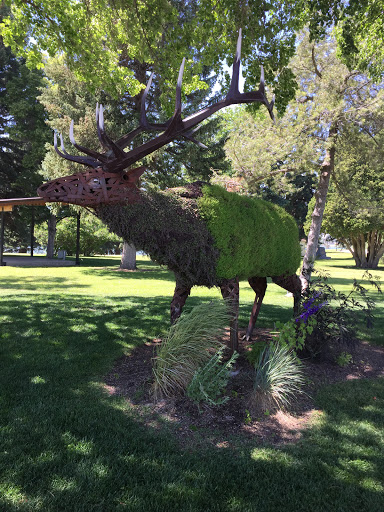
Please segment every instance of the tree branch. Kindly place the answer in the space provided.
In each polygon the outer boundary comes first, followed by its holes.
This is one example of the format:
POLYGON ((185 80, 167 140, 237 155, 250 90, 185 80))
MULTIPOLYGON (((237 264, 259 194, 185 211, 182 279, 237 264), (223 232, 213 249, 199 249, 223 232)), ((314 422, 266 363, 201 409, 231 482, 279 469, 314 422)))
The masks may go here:
POLYGON ((319 69, 318 67, 315 59, 314 46, 312 46, 311 54, 312 56, 312 61, 316 75, 321 79, 322 78, 322 74, 319 69))

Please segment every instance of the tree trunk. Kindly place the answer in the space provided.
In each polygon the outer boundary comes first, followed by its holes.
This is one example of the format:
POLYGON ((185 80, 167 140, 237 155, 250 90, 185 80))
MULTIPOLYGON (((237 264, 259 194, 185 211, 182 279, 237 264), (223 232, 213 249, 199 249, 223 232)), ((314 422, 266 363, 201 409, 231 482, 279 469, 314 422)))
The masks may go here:
POLYGON ((350 250, 354 258, 356 267, 367 269, 374 269, 378 266, 380 259, 384 254, 384 241, 381 233, 377 231, 372 231, 367 234, 367 240, 365 239, 365 235, 361 234, 352 238, 353 248, 353 252, 350 248, 350 250))
POLYGON ((360 255, 361 265, 360 263, 361 268, 368 268, 368 265, 366 253, 366 241, 364 233, 359 236, 359 239, 360 255))
POLYGON ((125 241, 123 241, 123 248, 120 266, 121 269, 134 270, 136 269, 136 249, 134 245, 129 243, 125 241))
POLYGON ((334 168, 335 148, 335 137, 337 129, 335 126, 330 128, 329 138, 329 142, 332 142, 326 152, 324 160, 321 166, 319 182, 315 196, 315 207, 312 216, 312 220, 310 230, 308 236, 308 240, 300 277, 303 283, 304 289, 309 283, 311 276, 312 269, 315 261, 319 238, 321 232, 321 228, 331 174, 334 168))
POLYGON ((50 259, 54 258, 54 247, 56 232, 56 226, 57 220, 56 216, 52 214, 49 219, 48 222, 48 234, 47 249, 47 253, 46 257, 50 259))

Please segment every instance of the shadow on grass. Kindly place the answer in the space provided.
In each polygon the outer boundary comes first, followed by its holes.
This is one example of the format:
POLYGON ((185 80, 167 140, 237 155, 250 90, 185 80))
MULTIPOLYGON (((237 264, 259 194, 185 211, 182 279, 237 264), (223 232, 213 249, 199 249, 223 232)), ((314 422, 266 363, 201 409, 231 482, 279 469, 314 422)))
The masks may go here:
MULTIPOLYGON (((8 277, 4 276, 0 278, 0 289, 5 290, 9 289, 32 290, 40 291, 43 285, 45 290, 59 291, 65 289, 73 288, 74 286, 73 282, 64 277, 42 277, 40 282, 34 277, 25 277, 21 280, 16 280, 14 276, 8 277)), ((89 285, 81 284, 77 284, 75 288, 87 288, 89 285)), ((23 267, 26 268, 37 268, 35 267, 23 267)))
POLYGON ((144 268, 140 267, 135 271, 121 271, 118 267, 114 268, 89 268, 82 270, 82 273, 88 276, 92 275, 100 277, 105 277, 126 280, 138 279, 141 280, 156 280, 175 281, 174 275, 168 269, 162 269, 158 266, 154 266, 153 268, 144 268))
MULTIPOLYGON (((237 449, 212 447, 206 450, 180 447, 171 437, 172 429, 162 430, 142 424, 135 411, 120 398, 109 396, 102 388, 99 382, 126 345, 135 346, 167 329, 168 298, 145 299, 138 297, 112 301, 76 296, 31 298, 27 295, 2 302, 0 424, 0 511, 89 512, 132 511, 221 511, 225 512, 308 511, 382 511, 383 498, 382 477, 384 473, 383 456, 383 380, 348 383, 328 389, 318 397, 324 413, 323 422, 308 432, 300 444, 283 448, 262 448, 255 442, 242 443, 237 449)), ((190 307, 202 299, 192 297, 190 307)))

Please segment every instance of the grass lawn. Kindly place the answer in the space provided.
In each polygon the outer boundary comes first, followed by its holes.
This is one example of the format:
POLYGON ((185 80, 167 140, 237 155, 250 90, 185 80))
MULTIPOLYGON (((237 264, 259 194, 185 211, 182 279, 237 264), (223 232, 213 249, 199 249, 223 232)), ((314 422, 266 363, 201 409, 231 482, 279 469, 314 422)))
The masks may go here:
MULTIPOLYGON (((119 257, 84 258, 81 267, 53 268, 0 268, 0 366, 0 511, 84 512, 109 511, 246 511, 383 512, 384 506, 384 379, 347 382, 321 389, 316 399, 321 413, 299 443, 278 448, 258 445, 257 441, 235 444, 228 448, 216 447, 195 449, 182 447, 165 431, 143 426, 136 413, 123 399, 106 394, 102 386, 103 377, 121 354, 164 332, 168 325, 168 312, 174 286, 173 275, 144 258, 139 261, 140 272, 115 272, 119 257)), ((272 327, 274 321, 290 319, 292 303, 283 290, 270 284, 257 325, 272 327)), ((333 284, 346 291, 354 278, 362 275, 347 254, 332 252, 332 259, 322 262, 321 266, 330 270, 333 284)), ((384 345, 384 320, 383 301, 379 296, 375 332, 363 335, 373 343, 384 345)), ((245 326, 254 296, 244 282, 241 287, 240 325, 245 326)), ((218 291, 197 288, 187 303, 189 307, 219 295, 218 291)), ((384 278, 382 269, 373 273, 384 278)))

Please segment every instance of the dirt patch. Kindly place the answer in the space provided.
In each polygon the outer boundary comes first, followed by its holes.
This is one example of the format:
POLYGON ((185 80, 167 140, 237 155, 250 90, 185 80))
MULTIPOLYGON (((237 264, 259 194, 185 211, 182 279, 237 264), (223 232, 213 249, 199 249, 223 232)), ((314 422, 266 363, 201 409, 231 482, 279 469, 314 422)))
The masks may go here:
MULTIPOLYGON (((156 347, 161 340, 154 340, 137 348, 128 356, 124 356, 117 360, 112 370, 105 378, 105 389, 108 394, 124 396, 140 420, 145 424, 157 429, 168 428, 180 441, 183 446, 211 443, 218 447, 229 447, 233 438, 258 439, 262 443, 282 444, 299 440, 303 430, 322 412, 315 407, 313 397, 321 386, 347 380, 384 376, 384 348, 372 346, 364 342, 357 345, 353 353, 353 361, 343 368, 330 361, 314 362, 308 360, 304 361, 306 379, 305 394, 301 395, 288 411, 274 410, 258 413, 250 408, 248 398, 252 387, 253 369, 246 357, 251 345, 245 342, 240 342, 239 353, 227 390, 229 400, 220 407, 211 407, 204 404, 199 407, 187 397, 180 397, 155 401, 152 394, 152 361, 156 347)), ((270 332, 264 329, 258 329, 255 334, 253 343, 272 339, 270 332)))

